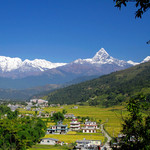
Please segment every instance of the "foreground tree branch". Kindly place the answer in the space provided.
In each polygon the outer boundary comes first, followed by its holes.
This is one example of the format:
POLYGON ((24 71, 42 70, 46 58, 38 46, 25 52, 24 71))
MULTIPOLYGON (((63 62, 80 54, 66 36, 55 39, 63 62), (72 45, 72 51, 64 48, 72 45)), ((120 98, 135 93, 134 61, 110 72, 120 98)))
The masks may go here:
POLYGON ((143 13, 145 13, 150 7, 150 0, 112 0, 115 2, 116 2, 115 8, 116 7, 120 8, 123 6, 121 5, 127 6, 127 3, 130 2, 134 2, 135 3, 135 7, 137 7, 137 10, 135 14, 135 17, 140 18, 142 17, 143 13))

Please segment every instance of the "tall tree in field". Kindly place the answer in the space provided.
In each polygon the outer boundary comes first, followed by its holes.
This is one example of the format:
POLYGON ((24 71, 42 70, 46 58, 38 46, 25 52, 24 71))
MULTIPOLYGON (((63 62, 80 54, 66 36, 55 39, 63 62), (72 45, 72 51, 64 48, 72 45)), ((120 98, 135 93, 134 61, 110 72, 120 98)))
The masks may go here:
POLYGON ((54 113, 52 118, 51 116, 51 120, 52 120, 56 123, 59 121, 63 121, 64 120, 64 116, 63 113, 59 112, 56 113, 54 113))
POLYGON ((67 112, 67 110, 63 109, 62 112, 62 113, 64 116, 67 112))
POLYGON ((124 136, 120 142, 120 148, 118 149, 125 150, 149 150, 150 148, 150 117, 149 115, 145 116, 142 114, 142 110, 146 109, 146 106, 144 101, 146 101, 144 97, 140 96, 136 96, 138 97, 131 98, 128 103, 127 108, 127 109, 129 112, 129 116, 124 120, 122 133, 123 133, 124 136))

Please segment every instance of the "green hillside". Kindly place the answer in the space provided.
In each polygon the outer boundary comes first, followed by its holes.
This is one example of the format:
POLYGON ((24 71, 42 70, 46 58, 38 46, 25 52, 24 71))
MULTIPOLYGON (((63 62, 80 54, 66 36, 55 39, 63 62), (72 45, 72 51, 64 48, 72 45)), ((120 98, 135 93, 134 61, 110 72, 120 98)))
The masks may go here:
POLYGON ((142 92, 143 94, 147 96, 148 99, 150 99, 150 62, 148 62, 130 68, 128 69, 112 73, 108 75, 105 75, 99 78, 85 82, 60 89, 51 93, 47 96, 47 100, 49 100, 49 103, 72 104, 78 102, 84 102, 89 101, 87 102, 91 105, 102 105, 107 107, 110 106, 119 104, 123 102, 129 98, 129 97, 137 94, 142 92))

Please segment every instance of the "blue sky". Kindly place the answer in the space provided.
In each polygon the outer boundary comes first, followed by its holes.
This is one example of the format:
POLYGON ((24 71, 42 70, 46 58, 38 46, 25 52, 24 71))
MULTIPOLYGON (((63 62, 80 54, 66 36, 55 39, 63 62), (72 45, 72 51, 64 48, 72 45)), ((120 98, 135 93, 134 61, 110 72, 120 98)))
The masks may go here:
POLYGON ((136 8, 134 7, 134 3, 130 4, 126 7, 122 7, 121 11, 114 7, 114 3, 113 0, 46 0, 2 0, 0 3, 0 56, 19 57, 22 59, 36 59, 34 58, 45 59, 54 62, 70 62, 80 58, 88 58, 93 57, 98 50, 102 47, 112 56, 119 59, 127 60, 131 60, 139 62, 143 60, 146 56, 150 55, 150 45, 145 44, 150 38, 150 10, 143 15, 142 19, 135 19, 135 14, 136 8))

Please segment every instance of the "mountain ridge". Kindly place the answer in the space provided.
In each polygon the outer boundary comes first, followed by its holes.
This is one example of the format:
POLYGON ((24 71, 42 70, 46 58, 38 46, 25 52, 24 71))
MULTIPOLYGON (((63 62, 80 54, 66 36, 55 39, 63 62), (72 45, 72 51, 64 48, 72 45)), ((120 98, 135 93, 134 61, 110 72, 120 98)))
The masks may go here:
POLYGON ((49 100, 49 103, 71 104, 74 104, 78 102, 82 103, 83 102, 87 102, 91 105, 96 105, 109 106, 116 105, 120 104, 125 101, 132 96, 137 94, 142 93, 147 97, 147 101, 149 101, 150 103, 150 92, 149 94, 150 86, 150 62, 146 62, 129 68, 127 69, 111 73, 111 74, 101 76, 99 78, 84 82, 74 85, 69 86, 62 89, 59 89, 47 95, 47 100, 49 100))

